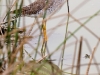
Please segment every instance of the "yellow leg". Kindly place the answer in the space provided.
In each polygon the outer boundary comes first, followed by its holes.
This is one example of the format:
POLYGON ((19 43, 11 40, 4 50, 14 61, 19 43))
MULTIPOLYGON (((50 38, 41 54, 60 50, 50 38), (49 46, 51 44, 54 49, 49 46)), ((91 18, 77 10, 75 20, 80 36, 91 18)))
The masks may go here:
POLYGON ((44 40, 42 41, 47 42, 47 38, 46 27, 46 21, 43 21, 42 25, 43 23, 42 31, 43 29, 43 36, 44 40))
POLYGON ((42 25, 43 38, 43 42, 41 52, 43 58, 45 55, 46 49, 47 45, 46 47, 47 43, 47 39, 46 26, 46 21, 43 20, 42 25))

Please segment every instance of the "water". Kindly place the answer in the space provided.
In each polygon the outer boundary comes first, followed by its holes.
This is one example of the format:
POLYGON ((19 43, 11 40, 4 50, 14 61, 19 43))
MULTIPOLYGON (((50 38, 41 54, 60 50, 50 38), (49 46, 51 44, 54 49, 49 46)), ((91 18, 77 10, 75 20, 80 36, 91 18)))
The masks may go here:
MULTIPOLYGON (((77 38, 78 40, 79 41, 81 36, 83 37, 82 55, 81 58, 81 64, 88 64, 90 60, 91 59, 86 59, 84 58, 85 54, 89 54, 91 58, 91 52, 89 50, 87 42, 88 42, 91 50, 92 52, 95 46, 96 48, 96 45, 98 41, 98 39, 100 35, 99 32, 100 34, 100 16, 99 16, 100 14, 99 14, 96 16, 87 23, 86 22, 85 26, 90 29, 88 30, 85 28, 83 26, 79 31, 74 34, 77 38), (90 30, 94 33, 97 35, 95 37, 89 30, 90 30)), ((94 14, 99 10, 100 10, 100 1, 98 0, 69 0, 70 13, 72 16, 83 24, 89 17, 90 16, 94 14)), ((52 52, 61 44, 64 39, 65 31, 65 26, 67 25, 65 25, 67 17, 66 16, 62 16, 62 17, 54 19, 47 21, 47 31, 49 36, 48 39, 48 47, 50 51, 51 52, 52 52), (60 23, 64 24, 62 25, 54 30, 54 31, 50 28, 53 28, 57 26, 59 25, 57 24, 61 24, 60 23), (54 32, 50 35, 49 33, 52 32, 52 30, 54 32)), ((75 47, 75 43, 76 39, 73 37, 72 37, 66 42, 66 46, 64 58, 64 64, 63 68, 66 68, 71 67, 73 59, 74 51, 75 47), (72 43, 71 45, 69 44, 72 43)), ((73 19, 74 18, 70 17, 69 22, 68 31, 73 32, 81 25, 76 21, 73 21, 73 19)), ((62 48, 59 48, 61 49, 57 52, 53 54, 52 59, 56 59, 57 60, 53 62, 57 64, 58 64, 62 48)), ((66 4, 65 4, 60 11, 56 13, 53 17, 59 15, 67 13, 67 11, 66 4)), ((95 53, 95 58, 98 64, 99 62, 100 64, 100 61, 98 57, 100 56, 100 47, 99 45, 95 53)), ((26 17, 25 20, 26 25, 32 24, 34 22, 34 18, 26 17)), ((89 73, 91 74, 92 73, 97 73, 97 71, 96 66, 91 66, 90 69, 89 73)), ((33 38, 33 39, 29 41, 32 45, 36 46, 37 44, 38 38, 33 38)), ((81 74, 85 74, 86 72, 86 70, 88 66, 86 65, 87 66, 82 66, 81 69, 81 74)), ((27 45, 25 45, 25 49, 28 50, 29 53, 31 53, 33 49, 29 48, 31 47, 27 45)), ((33 36, 33 37, 38 34, 39 34, 39 31, 37 31, 33 36)), ((77 51, 78 53, 79 46, 79 42, 77 44, 77 51)), ((27 0, 25 0, 25 5, 29 5, 28 4, 27 0)), ((35 26, 33 30, 33 31, 37 28, 39 27, 35 26)), ((37 58, 41 58, 39 55, 37 58)), ((70 72, 70 70, 67 70, 67 72, 70 72)), ((94 60, 91 62, 94 63, 94 60)), ((98 67, 100 68, 99 64, 98 67)), ((77 60, 77 59, 78 58, 74 59, 77 60)), ((70 35, 69 33, 68 35, 70 35)), ((40 48, 39 49, 40 51, 40 48)), ((76 61, 75 62, 76 64, 76 61)))

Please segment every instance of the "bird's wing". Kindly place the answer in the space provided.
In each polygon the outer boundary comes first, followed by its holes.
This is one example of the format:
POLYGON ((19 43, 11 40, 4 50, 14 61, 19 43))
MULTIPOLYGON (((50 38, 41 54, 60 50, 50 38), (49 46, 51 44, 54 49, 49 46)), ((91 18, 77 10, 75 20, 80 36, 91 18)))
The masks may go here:
POLYGON ((36 1, 27 6, 23 7, 23 8, 11 11, 11 13, 15 14, 16 12, 17 10, 17 12, 21 11, 21 13, 17 15, 25 16, 35 14, 33 15, 38 14, 39 14, 40 11, 44 9, 46 10, 47 9, 53 4, 53 0, 36 0, 36 1))

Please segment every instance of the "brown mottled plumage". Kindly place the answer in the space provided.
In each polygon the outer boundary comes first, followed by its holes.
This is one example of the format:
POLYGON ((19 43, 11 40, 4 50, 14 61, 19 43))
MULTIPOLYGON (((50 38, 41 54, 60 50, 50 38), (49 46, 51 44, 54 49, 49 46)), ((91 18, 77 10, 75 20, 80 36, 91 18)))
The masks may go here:
POLYGON ((47 10, 47 8, 51 7, 49 6, 53 4, 53 2, 54 1, 50 0, 48 2, 45 0, 38 0, 34 2, 29 5, 24 7, 21 9, 15 10, 13 11, 14 13, 19 10, 23 11, 22 12, 21 15, 25 15, 23 16, 28 15, 40 13, 38 12, 43 9, 47 10))
POLYGON ((26 6, 21 9, 16 10, 12 11, 11 11, 14 15, 17 10, 18 12, 21 11, 21 13, 17 15, 21 16, 25 16, 29 15, 27 16, 32 15, 38 16, 36 15, 42 15, 42 17, 45 11, 47 12, 47 15, 50 14, 63 5, 63 4, 65 0, 36 0, 36 1, 27 6, 26 6))

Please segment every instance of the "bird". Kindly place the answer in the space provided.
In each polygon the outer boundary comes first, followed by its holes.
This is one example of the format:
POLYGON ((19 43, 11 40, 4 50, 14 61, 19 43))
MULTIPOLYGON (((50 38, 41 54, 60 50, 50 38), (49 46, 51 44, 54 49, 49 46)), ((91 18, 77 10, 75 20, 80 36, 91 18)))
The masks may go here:
MULTIPOLYGON (((66 1, 67 0, 35 0, 34 2, 26 6, 22 7, 18 9, 12 10, 10 12, 11 18, 26 17, 28 16, 29 18, 29 16, 32 17, 30 16, 42 18, 44 19, 44 15, 46 17, 53 13, 55 13, 59 10, 60 10, 62 6, 63 6, 66 1)), ((43 19, 42 25, 42 29, 41 29, 43 36, 43 42, 47 42, 47 38, 46 27, 46 23, 43 19)), ((13 24, 15 23, 13 22, 12 22, 13 24)))
MULTIPOLYGON (((17 17, 30 16, 31 18, 31 16, 35 17, 44 18, 48 16, 53 13, 57 13, 55 12, 59 11, 66 1, 67 0, 35 0, 34 2, 30 4, 19 9, 12 10, 11 13, 12 15, 16 15, 14 17, 16 18, 17 17)), ((42 30, 43 38, 43 42, 45 42, 46 43, 48 39, 47 36, 46 27, 46 23, 43 19, 42 26, 42 30)), ((42 53, 45 51, 41 51, 41 53, 44 55, 42 56, 46 55, 42 53)))
MULTIPOLYGON (((19 9, 12 10, 11 13, 13 15, 17 15, 13 17, 19 17, 28 16, 32 16, 37 17, 38 15, 41 19, 42 16, 42 19, 44 15, 48 16, 53 13, 56 12, 61 9, 61 8, 65 2, 67 0, 35 0, 34 2, 30 4, 19 9), (16 12, 17 12, 17 13, 16 14, 16 12)), ((46 27, 44 25, 44 30, 43 28, 45 37, 46 39, 46 35, 45 31, 46 27)))

